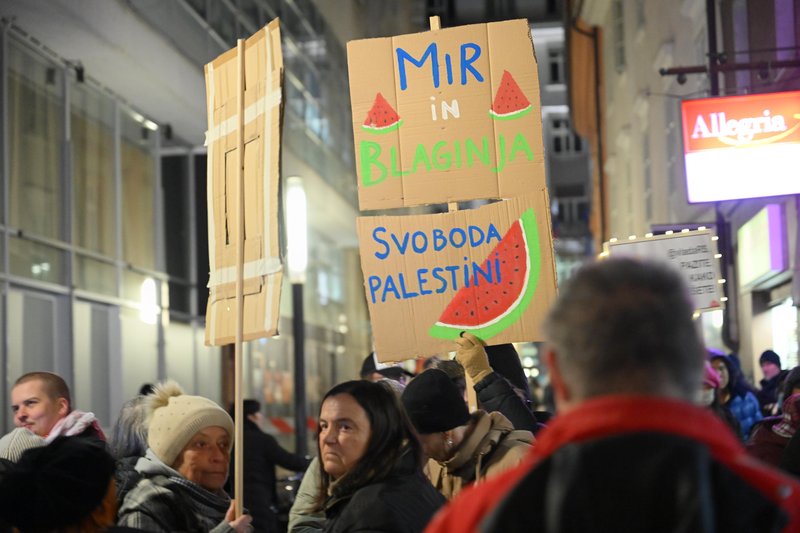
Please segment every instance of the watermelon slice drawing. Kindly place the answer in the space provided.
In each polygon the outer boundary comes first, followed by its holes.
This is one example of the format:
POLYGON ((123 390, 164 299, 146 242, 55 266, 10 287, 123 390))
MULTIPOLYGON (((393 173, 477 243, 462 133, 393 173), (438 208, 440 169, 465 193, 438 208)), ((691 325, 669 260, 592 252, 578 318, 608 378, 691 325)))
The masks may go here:
POLYGON ((537 286, 541 269, 541 256, 538 230, 533 209, 528 209, 510 227, 488 256, 484 267, 491 268, 487 263, 500 260, 500 283, 477 283, 474 276, 470 281, 470 285, 462 287, 455 295, 434 326, 430 328, 429 335, 436 338, 456 339, 462 331, 467 331, 484 340, 495 336, 519 320, 531 301, 537 286))
POLYGON ((493 104, 489 112, 490 116, 496 120, 512 120, 523 116, 529 113, 532 109, 532 105, 523 93, 511 74, 505 69, 499 87, 495 96, 493 104))
POLYGON ((371 133, 382 134, 397 130, 403 122, 397 113, 383 96, 380 92, 378 92, 363 124, 362 129, 371 133))

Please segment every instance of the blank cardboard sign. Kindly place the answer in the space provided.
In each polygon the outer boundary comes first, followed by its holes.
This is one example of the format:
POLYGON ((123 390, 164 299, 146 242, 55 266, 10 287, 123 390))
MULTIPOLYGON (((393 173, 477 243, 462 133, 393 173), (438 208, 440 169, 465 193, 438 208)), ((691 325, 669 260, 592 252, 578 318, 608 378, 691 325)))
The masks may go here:
MULTIPOLYGON (((244 296, 243 339, 248 340, 276 335, 278 326, 282 271, 278 233, 278 191, 280 158, 281 93, 283 68, 278 19, 274 21, 245 41, 244 139, 244 214, 245 224, 243 292, 244 296)), ((236 285, 238 217, 236 198, 239 175, 238 171, 237 52, 235 47, 205 66, 208 112, 207 153, 209 262, 211 270, 208 285, 210 291, 206 317, 206 345, 218 345, 233 343, 236 336, 236 285)))
POLYGON ((491 345, 509 342, 540 340, 540 324, 556 295, 556 282, 547 191, 541 188, 537 193, 494 203, 477 209, 430 215, 359 217, 357 224, 362 267, 377 356, 380 361, 394 361, 443 353, 455 349, 454 339, 463 331, 469 331, 491 345))
POLYGON ((360 210, 372 210, 486 198, 509 198, 545 187, 545 175, 537 66, 527 20, 512 21, 465 26, 386 38, 351 41, 347 46, 360 210))

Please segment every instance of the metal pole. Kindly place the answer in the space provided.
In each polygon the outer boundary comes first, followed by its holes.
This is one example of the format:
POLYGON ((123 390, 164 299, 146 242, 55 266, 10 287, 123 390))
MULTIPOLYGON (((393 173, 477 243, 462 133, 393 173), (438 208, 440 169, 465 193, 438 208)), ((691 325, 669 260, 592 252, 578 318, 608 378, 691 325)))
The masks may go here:
POLYGON ((706 0, 706 7, 707 26, 708 44, 709 74, 710 86, 710 95, 715 96, 719 95, 718 62, 717 32, 716 23, 716 0, 706 0))
MULTIPOLYGON (((3 226, 0 255, 0 268, 5 275, 5 279, 2 283, 2 293, 0 297, 0 335, 2 335, 2 346, 0 350, 0 368, 5 376, 9 376, 10 367, 9 362, 10 343, 8 332, 9 319, 8 314, 8 300, 10 289, 10 283, 7 277, 10 271, 9 242, 9 206, 10 181, 9 144, 8 135, 10 124, 8 98, 8 50, 9 44, 8 31, 10 23, 3 18, 0 22, 0 185, 0 200, 2 205, 0 209, 0 222, 3 226)), ((0 417, 3 432, 11 425, 8 417, 11 409, 5 408, 5 399, 9 397, 9 379, 1 379, 0 384, 0 392, 3 400, 0 404, 4 406, 3 413, 0 417)))
POLYGON ((308 433, 306 423, 307 416, 305 370, 305 340, 303 294, 303 283, 292 282, 292 291, 293 327, 294 353, 294 373, 295 407, 296 454, 307 455, 307 448, 308 433))
MULTIPOLYGON (((731 350, 738 353, 739 347, 738 335, 732 335, 732 329, 736 329, 732 323, 735 318, 733 311, 737 310, 736 293, 735 288, 731 288, 732 281, 730 277, 734 269, 733 256, 729 226, 722 211, 720 202, 715 202, 716 231, 718 238, 718 251, 723 255, 719 264, 721 277, 727 281, 722 288, 726 301, 723 313, 722 339, 725 345, 731 350)), ((719 70, 716 19, 716 0, 706 0, 707 33, 708 37, 708 71, 710 84, 709 88, 711 96, 719 96, 719 70)))

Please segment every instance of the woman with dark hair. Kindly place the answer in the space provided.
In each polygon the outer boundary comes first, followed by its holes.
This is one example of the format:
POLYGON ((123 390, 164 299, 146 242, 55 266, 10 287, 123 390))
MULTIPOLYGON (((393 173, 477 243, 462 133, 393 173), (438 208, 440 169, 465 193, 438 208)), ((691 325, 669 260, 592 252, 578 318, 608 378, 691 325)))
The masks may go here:
POLYGON ((705 366, 702 390, 698 404, 709 409, 714 413, 729 426, 735 435, 741 435, 741 429, 738 419, 733 415, 729 409, 720 403, 720 396, 719 389, 721 381, 719 373, 714 369, 709 361, 705 361, 705 366))
POLYGON ((740 371, 732 362, 729 357, 719 353, 711 352, 710 363, 720 376, 720 385, 717 391, 719 402, 730 411, 739 422, 742 441, 747 439, 754 424, 761 420, 762 416, 758 400, 752 390, 748 385, 740 371))
POLYGON ((318 507, 326 513, 326 531, 338 533, 367 530, 391 533, 412 533, 421 532, 445 500, 432 486, 422 472, 422 451, 411 426, 395 394, 381 384, 365 381, 349 381, 336 386, 324 396, 320 410, 318 443, 320 462, 321 487, 318 507))

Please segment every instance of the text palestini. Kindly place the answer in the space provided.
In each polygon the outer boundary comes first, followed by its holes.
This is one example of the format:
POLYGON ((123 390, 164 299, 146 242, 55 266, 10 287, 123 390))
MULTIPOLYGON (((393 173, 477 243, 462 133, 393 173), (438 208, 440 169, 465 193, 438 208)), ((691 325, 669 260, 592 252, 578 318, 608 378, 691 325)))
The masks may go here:
MULTIPOLYGON (((496 284, 501 282, 500 260, 496 258, 487 260, 482 263, 475 262, 464 256, 462 263, 420 268, 410 273, 403 272, 368 276, 367 283, 372 303, 385 302, 389 296, 402 300, 435 293, 440 294, 449 290, 455 291, 462 287, 484 284, 496 284)), ((440 252, 450 248, 460 249, 466 246, 472 248, 501 240, 501 235, 493 223, 489 223, 487 229, 474 225, 452 228, 447 232, 438 228, 433 228, 429 234, 419 230, 398 235, 381 226, 375 228, 372 233, 372 238, 377 247, 374 256, 383 261, 393 255, 403 255, 407 253, 424 254, 430 250, 440 252)), ((431 255, 431 259, 435 259, 436 255, 431 255)))

